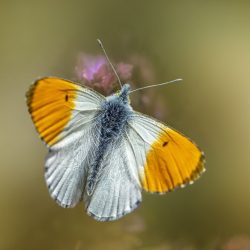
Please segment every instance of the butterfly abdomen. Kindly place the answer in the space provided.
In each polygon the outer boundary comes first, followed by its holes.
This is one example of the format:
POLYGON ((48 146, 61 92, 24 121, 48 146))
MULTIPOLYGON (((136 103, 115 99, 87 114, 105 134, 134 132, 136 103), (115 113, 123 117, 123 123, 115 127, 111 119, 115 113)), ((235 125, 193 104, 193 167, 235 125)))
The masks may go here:
POLYGON ((114 97, 109 99, 103 103, 102 108, 99 114, 99 118, 100 120, 99 124, 101 124, 100 135, 99 139, 96 153, 95 158, 89 168, 88 176, 87 181, 87 190, 88 196, 92 194, 96 184, 103 169, 102 161, 105 154, 110 148, 114 141, 119 140, 124 132, 128 123, 127 122, 130 117, 132 110, 129 104, 122 102, 119 96, 114 97))

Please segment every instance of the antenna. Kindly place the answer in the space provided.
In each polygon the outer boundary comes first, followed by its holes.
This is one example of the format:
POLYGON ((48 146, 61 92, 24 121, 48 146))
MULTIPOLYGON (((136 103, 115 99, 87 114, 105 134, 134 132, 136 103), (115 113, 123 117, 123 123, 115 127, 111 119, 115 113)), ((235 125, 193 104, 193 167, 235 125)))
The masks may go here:
POLYGON ((136 91, 145 89, 153 87, 165 85, 170 83, 179 82, 177 81, 181 81, 184 79, 179 78, 174 80, 166 82, 153 85, 149 85, 144 87, 138 88, 134 90, 131 90, 129 93, 135 92, 136 91))
POLYGON ((120 79, 116 71, 109 58, 100 39, 97 39, 97 41, 99 44, 104 53, 105 56, 112 69, 114 73, 117 78, 121 88, 122 88, 122 84, 120 79))

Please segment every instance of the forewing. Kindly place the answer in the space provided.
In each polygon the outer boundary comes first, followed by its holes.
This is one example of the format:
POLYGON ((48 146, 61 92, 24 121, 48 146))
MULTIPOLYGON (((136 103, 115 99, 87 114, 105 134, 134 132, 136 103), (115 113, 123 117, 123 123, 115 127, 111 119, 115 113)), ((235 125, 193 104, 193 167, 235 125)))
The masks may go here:
POLYGON ((103 171, 92 195, 88 196, 85 192, 84 198, 86 210, 89 215, 100 221, 109 221, 118 219, 134 210, 138 206, 141 201, 141 188, 136 173, 136 166, 131 163, 128 157, 126 138, 122 138, 111 145, 104 156, 102 163, 103 171))
POLYGON ((99 128, 97 122, 97 118, 100 107, 104 97, 89 89, 66 80, 55 78, 44 78, 39 80, 32 86, 27 94, 27 102, 32 119, 39 134, 49 148, 49 152, 45 164, 45 178, 51 195, 62 207, 71 207, 77 204, 82 196, 84 188, 84 183, 86 176, 86 170, 88 166, 88 160, 92 155, 96 147, 95 143, 99 135, 99 128))
POLYGON ((82 122, 89 122, 89 120, 100 108, 100 104, 104 99, 104 97, 90 89, 76 84, 67 80, 51 77, 47 77, 36 81, 30 88, 26 95, 28 108, 35 126, 40 136, 49 147, 55 144, 66 137, 71 131, 67 131, 80 125, 81 127, 82 122))
POLYGON ((197 145, 188 138, 178 132, 159 122, 147 116, 137 113, 135 113, 129 123, 129 128, 127 136, 131 150, 130 150, 136 160, 137 167, 140 178, 141 185, 143 189, 150 192, 163 193, 170 191, 178 187, 183 186, 188 183, 192 183, 204 170, 204 156, 202 151, 197 146, 197 145))

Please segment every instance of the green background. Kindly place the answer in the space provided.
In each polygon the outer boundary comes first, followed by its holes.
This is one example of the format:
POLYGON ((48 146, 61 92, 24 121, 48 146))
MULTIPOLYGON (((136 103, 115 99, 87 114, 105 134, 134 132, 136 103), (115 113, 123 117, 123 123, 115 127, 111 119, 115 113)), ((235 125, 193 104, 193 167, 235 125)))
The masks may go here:
POLYGON ((172 1, 168 0, 106 1, 40 1, 0 1, 0 108, 1 114, 0 173, 0 249, 70 249, 74 250, 89 249, 187 249, 245 249, 250 249, 250 117, 249 113, 250 99, 250 1, 172 1), (185 80, 181 84, 171 85, 154 90, 166 100, 166 122, 190 137, 204 150, 207 161, 207 172, 193 185, 164 196, 144 194, 141 206, 131 214, 115 222, 103 223, 97 222, 85 214, 82 203, 73 209, 62 209, 50 198, 44 179, 43 167, 46 149, 39 139, 29 116, 25 102, 25 93, 35 79, 42 76, 53 75, 73 79, 77 54, 81 52, 96 54, 101 53, 95 38, 102 38, 109 56, 119 61, 126 61, 127 55, 138 54, 147 58, 153 66, 157 83, 180 77, 185 80))

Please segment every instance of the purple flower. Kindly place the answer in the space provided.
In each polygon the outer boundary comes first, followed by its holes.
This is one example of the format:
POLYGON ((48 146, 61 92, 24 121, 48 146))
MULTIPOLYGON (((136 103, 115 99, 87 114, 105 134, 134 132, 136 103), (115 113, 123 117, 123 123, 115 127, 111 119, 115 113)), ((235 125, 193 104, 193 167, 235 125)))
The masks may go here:
POLYGON ((82 65, 81 64, 82 68, 78 68, 79 77, 82 78, 86 79, 88 81, 92 81, 94 80, 96 75, 103 66, 105 63, 105 58, 100 56, 99 57, 87 56, 87 55, 80 58, 82 65))
MULTIPOLYGON (((117 84, 117 79, 114 73, 108 64, 106 58, 103 56, 92 56, 85 54, 79 54, 77 65, 75 69, 76 75, 78 80, 83 81, 87 85, 96 89, 106 94, 110 94, 115 87, 116 82, 117 84)), ((114 65, 121 80, 126 81, 131 78, 133 66, 129 64, 121 63, 116 64, 118 65, 114 64, 114 65)))
MULTIPOLYGON (((119 88, 118 80, 104 56, 100 55, 95 56, 82 53, 79 54, 77 63, 75 70, 77 80, 82 82, 86 85, 106 95, 109 95, 117 89, 119 88)), ((128 62, 119 62, 113 64, 122 83, 129 82, 133 89, 147 85, 156 83, 154 71, 151 63, 145 57, 135 54, 128 57, 128 62), (132 78, 136 77, 136 81, 131 82, 132 78)), ((151 115, 163 120, 166 118, 166 109, 165 100, 160 97, 158 87, 141 91, 134 95, 133 104, 134 108, 139 110, 144 113, 151 115)))
POLYGON ((122 63, 118 63, 116 67, 117 72, 121 80, 126 81, 130 79, 131 79, 132 76, 133 66, 134 65, 128 64, 121 62, 122 63))

